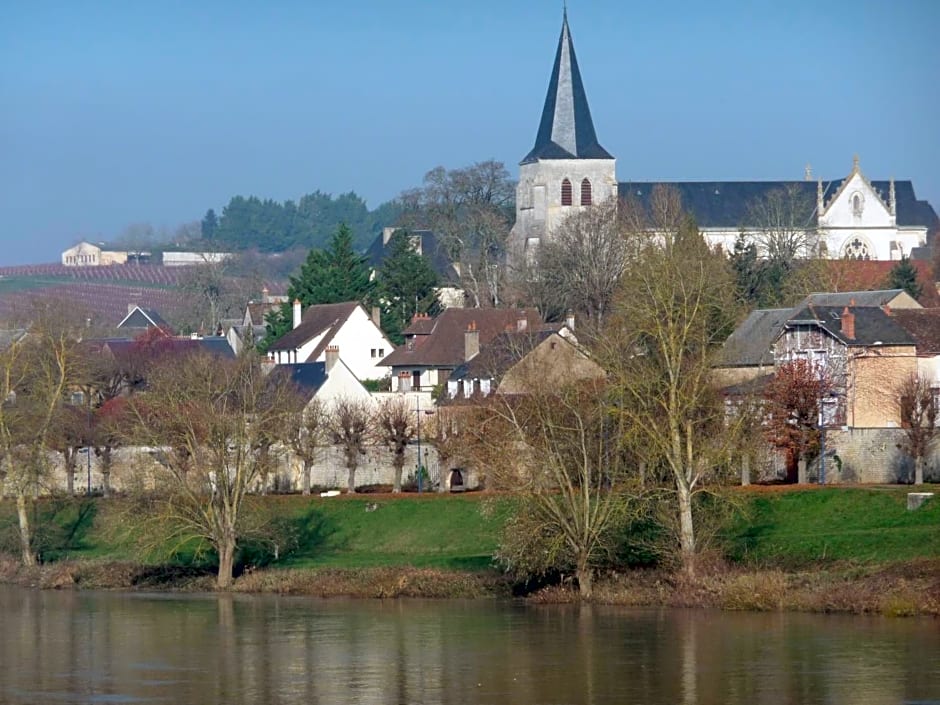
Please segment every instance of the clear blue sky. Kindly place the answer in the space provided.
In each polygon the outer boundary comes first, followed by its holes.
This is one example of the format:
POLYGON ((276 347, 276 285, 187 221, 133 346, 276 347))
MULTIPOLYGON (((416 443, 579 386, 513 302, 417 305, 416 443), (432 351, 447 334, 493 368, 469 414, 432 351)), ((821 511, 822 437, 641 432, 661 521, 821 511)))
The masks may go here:
MULTIPOLYGON (((112 238, 131 222, 170 228, 222 207, 236 194, 286 199, 319 189, 333 194, 355 189, 372 207, 421 182, 424 172, 437 165, 456 167, 489 158, 505 161, 513 173, 534 140, 561 23, 561 1, 309 0, 294 2, 123 2, 8 0, 0 5, 0 264, 57 260, 59 251, 81 237, 112 238)), ((801 178, 807 161, 822 178, 845 177, 857 152, 870 178, 911 178, 919 195, 940 208, 940 6, 932 0, 704 2, 569 0, 569 21, 600 141, 617 159, 620 180, 801 178)))

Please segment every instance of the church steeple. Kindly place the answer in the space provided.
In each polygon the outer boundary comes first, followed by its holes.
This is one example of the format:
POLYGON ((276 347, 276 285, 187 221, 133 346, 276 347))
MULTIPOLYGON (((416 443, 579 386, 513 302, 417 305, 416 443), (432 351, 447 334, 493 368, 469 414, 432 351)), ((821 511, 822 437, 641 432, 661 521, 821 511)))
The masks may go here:
POLYGON ((614 159, 611 155, 598 143, 573 46, 565 9, 561 34, 535 145, 521 163, 526 164, 542 159, 614 159))

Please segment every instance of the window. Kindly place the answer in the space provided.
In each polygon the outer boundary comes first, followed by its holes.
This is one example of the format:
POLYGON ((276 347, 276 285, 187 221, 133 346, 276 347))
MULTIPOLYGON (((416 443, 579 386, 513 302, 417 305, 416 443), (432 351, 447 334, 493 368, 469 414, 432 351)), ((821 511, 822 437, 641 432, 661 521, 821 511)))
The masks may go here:
POLYGON ((562 182, 561 189, 561 206, 572 206, 572 186, 569 179, 565 178, 562 182))
POLYGON ((384 349, 380 348, 378 350, 378 356, 379 358, 383 358, 385 356, 384 353, 384 349))
POLYGON ((414 370, 412 373, 412 387, 415 391, 419 391, 421 388, 421 380, 420 382, 421 370, 414 370))
POLYGON ((588 206, 592 205, 592 189, 590 181, 586 178, 581 181, 581 206, 588 206))
POLYGON ((375 359, 377 356, 377 350, 375 349, 371 349, 371 358, 375 359))

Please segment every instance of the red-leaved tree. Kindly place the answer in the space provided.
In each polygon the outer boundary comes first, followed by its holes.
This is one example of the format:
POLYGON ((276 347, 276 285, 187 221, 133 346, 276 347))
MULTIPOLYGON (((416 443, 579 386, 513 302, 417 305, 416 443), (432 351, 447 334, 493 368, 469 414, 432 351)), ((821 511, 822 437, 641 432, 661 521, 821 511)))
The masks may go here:
POLYGON ((832 381, 826 369, 807 360, 796 360, 778 366, 772 379, 765 388, 766 416, 765 434, 769 442, 786 454, 787 482, 805 481, 805 469, 807 461, 819 452, 820 444, 819 416, 821 401, 834 391, 832 381))

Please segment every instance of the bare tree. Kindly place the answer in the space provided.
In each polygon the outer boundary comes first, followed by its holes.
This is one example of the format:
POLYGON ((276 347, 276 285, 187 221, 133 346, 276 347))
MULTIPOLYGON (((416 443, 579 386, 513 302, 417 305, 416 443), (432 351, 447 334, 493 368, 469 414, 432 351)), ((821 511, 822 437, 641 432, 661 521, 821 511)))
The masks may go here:
POLYGON ((818 256, 815 204, 810 192, 794 184, 772 190, 747 205, 746 222, 742 224, 742 230, 752 235, 759 247, 761 255, 772 262, 779 263, 791 268, 796 259, 818 256))
POLYGON ((392 454, 394 472, 393 493, 401 493, 401 482, 406 450, 411 441, 415 438, 417 433, 415 411, 410 406, 405 398, 389 398, 379 408, 375 417, 376 432, 380 441, 388 447, 392 454))
POLYGON ((914 461, 915 475, 914 483, 918 485, 923 484, 925 462, 940 437, 940 428, 938 428, 938 412, 935 391, 931 386, 929 380, 922 375, 912 374, 901 385, 897 392, 897 397, 904 436, 901 447, 914 461))
POLYGON ((288 417, 285 429, 285 439, 291 450, 302 462, 303 494, 308 496, 311 492, 311 473, 312 467, 320 456, 325 444, 327 432, 327 418, 325 409, 318 399, 313 399, 302 409, 296 411, 288 417))
POLYGON ((359 462, 359 457, 366 454, 366 446, 370 437, 372 428, 372 413, 367 403, 350 398, 338 398, 332 405, 329 415, 329 434, 331 441, 342 449, 348 474, 347 483, 347 492, 356 493, 355 475, 359 462))
POLYGON ((292 385, 264 374, 256 355, 247 355, 232 362, 204 354, 192 354, 183 360, 177 355, 168 356, 151 369, 148 391, 131 399, 132 432, 139 441, 160 449, 155 456, 163 468, 152 501, 160 510, 155 518, 159 526, 182 544, 196 540, 205 542, 219 554, 217 584, 220 589, 231 585, 236 550, 240 540, 252 531, 243 509, 247 497, 265 470, 266 457, 258 449, 287 422, 296 404, 296 393, 292 385))
POLYGON ((54 447, 51 438, 54 425, 60 414, 67 390, 79 380, 77 333, 67 312, 55 306, 36 303, 32 313, 33 319, 26 336, 14 342, 0 354, 0 452, 4 469, 4 485, 16 498, 22 561, 27 566, 35 565, 36 559, 33 544, 33 529, 30 523, 30 508, 50 470, 48 450, 54 447))
POLYGON ((592 597, 594 572, 614 545, 613 533, 636 495, 632 468, 622 451, 620 420, 611 413, 610 401, 602 384, 586 383, 565 386, 547 385, 532 377, 521 394, 491 396, 465 420, 468 435, 473 437, 466 450, 477 464, 486 464, 493 487, 513 490, 519 499, 517 509, 505 529, 496 557, 520 578, 540 574, 550 569, 574 571, 582 598, 592 597))
POLYGON ((599 329, 610 310, 617 287, 627 262, 627 240, 622 232, 618 201, 613 199, 574 214, 565 219, 550 240, 540 245, 536 253, 537 267, 530 282, 536 286, 547 284, 547 293, 553 293, 556 298, 556 307, 562 312, 570 310, 580 314, 583 320, 595 329, 599 329))
POLYGON ((405 209, 401 224, 411 228, 431 228, 440 239, 442 245, 458 270, 463 287, 473 301, 474 307, 499 305, 503 297, 502 290, 504 275, 502 263, 514 213, 514 186, 504 165, 495 161, 482 161, 461 169, 447 170, 443 167, 437 167, 426 174, 423 187, 403 193, 400 199, 405 209))
POLYGON ((693 513, 693 495, 720 482, 727 460, 736 443, 736 429, 728 426, 725 412, 711 376, 713 357, 733 327, 736 307, 730 275, 724 257, 711 251, 701 236, 669 203, 674 200, 665 195, 657 219, 631 235, 636 241, 631 258, 604 336, 594 346, 598 361, 608 372, 617 397, 616 407, 627 429, 624 436, 637 451, 637 457, 662 464, 675 492, 679 556, 686 574, 694 575, 697 544, 693 513))

